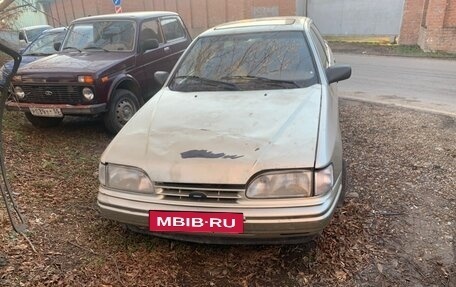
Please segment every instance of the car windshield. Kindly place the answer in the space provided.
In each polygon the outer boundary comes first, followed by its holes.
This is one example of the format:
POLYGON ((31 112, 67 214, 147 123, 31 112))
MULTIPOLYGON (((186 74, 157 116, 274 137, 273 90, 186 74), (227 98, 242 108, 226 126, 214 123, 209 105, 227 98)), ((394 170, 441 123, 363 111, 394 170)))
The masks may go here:
POLYGON ((135 27, 135 22, 131 21, 98 21, 91 23, 79 23, 72 26, 69 31, 63 45, 62 50, 76 50, 80 51, 84 50, 105 51, 131 51, 134 49, 135 27))
POLYGON ((203 37, 195 43, 182 61, 169 85, 170 89, 178 91, 189 91, 246 90, 277 89, 289 89, 307 87, 318 82, 311 54, 302 32, 283 31, 277 32, 252 33, 203 37))
POLYGON ((53 27, 47 26, 46 27, 42 27, 30 29, 25 30, 25 34, 26 32, 28 42, 32 42, 33 41, 44 31, 53 27))
POLYGON ((56 53, 56 51, 54 47, 54 43, 58 42, 62 42, 65 35, 65 30, 59 32, 53 32, 41 34, 36 40, 27 47, 23 54, 24 55, 33 55, 37 56, 42 55, 50 55, 56 53))

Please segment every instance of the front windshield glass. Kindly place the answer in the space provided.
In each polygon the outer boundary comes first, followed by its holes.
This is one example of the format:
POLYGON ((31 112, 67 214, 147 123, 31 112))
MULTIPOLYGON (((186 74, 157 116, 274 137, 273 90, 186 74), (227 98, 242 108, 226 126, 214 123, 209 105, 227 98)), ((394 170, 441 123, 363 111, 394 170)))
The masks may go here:
POLYGON ((91 23, 80 23, 73 25, 70 29, 63 45, 62 50, 76 50, 83 51, 81 50, 108 51, 133 51, 134 47, 135 29, 135 22, 131 21, 98 21, 91 23))
POLYGON ((26 33, 28 42, 32 42, 33 41, 44 31, 48 29, 53 28, 49 26, 48 27, 44 27, 29 29, 24 32, 26 33))
POLYGON ((274 32, 252 33, 216 36, 205 37, 201 38, 194 44, 181 63, 169 86, 171 90, 183 91, 249 90, 272 89, 289 89, 307 87, 318 82, 311 54, 302 32, 286 31, 274 32))
POLYGON ((42 55, 49 55, 53 54, 57 52, 54 47, 54 43, 58 42, 62 42, 65 35, 65 31, 61 31, 63 32, 45 33, 40 35, 34 42, 30 44, 24 52, 23 55, 33 55, 37 56, 42 55))

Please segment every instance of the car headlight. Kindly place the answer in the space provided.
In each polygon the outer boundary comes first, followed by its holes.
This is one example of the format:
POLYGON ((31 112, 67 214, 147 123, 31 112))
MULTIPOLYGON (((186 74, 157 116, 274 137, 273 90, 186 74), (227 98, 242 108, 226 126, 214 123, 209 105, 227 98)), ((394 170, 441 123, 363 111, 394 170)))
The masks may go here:
POLYGON ((109 188, 116 189, 124 191, 139 192, 144 193, 150 193, 154 192, 153 184, 145 172, 137 168, 118 165, 112 164, 104 164, 100 163, 99 168, 99 176, 100 184, 109 188))
POLYGON ((22 88, 18 86, 14 87, 14 94, 15 94, 17 98, 22 99, 25 97, 25 94, 22 88))
POLYGON ((321 170, 316 171, 315 174, 315 195, 320 195, 325 193, 331 189, 333 187, 334 181, 333 167, 334 166, 330 165, 329 166, 321 170))
POLYGON ((91 89, 87 87, 85 87, 85 89, 84 87, 82 91, 84 98, 88 101, 89 101, 93 100, 94 96, 94 94, 92 90, 93 89, 91 89))
POLYGON ((312 172, 308 171, 289 171, 285 172, 270 173, 261 175, 254 179, 249 185, 246 192, 246 196, 250 198, 279 198, 302 197, 309 197, 312 193, 312 172))

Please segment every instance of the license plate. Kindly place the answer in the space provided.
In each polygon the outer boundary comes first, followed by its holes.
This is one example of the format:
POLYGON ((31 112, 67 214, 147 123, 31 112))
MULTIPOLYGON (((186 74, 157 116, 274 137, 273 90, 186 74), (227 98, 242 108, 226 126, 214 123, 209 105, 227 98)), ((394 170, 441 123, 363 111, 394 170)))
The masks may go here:
POLYGON ((194 232, 217 233, 234 233, 238 234, 243 233, 244 229, 243 220, 243 213, 201 212, 189 212, 159 211, 149 211, 149 230, 155 232, 194 232))
POLYGON ((32 115, 36 116, 47 117, 63 117, 63 115, 60 108, 38 108, 30 107, 30 111, 32 115))

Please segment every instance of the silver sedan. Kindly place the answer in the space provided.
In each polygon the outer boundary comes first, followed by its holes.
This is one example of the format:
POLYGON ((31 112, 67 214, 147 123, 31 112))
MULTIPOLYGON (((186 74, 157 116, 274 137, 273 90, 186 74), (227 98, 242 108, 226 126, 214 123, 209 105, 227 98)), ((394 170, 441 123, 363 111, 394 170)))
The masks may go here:
POLYGON ((310 19, 301 17, 260 18, 259 19, 228 23, 212 28, 196 38, 183 55, 171 73, 157 72, 154 79, 164 84, 163 88, 135 115, 113 140, 102 156, 99 168, 100 180, 98 203, 102 216, 124 223, 136 230, 164 237, 200 242, 217 243, 288 243, 301 242, 321 232, 329 222, 337 206, 343 202, 345 173, 339 124, 336 82, 350 78, 351 67, 343 65, 335 65, 332 52, 310 19))

